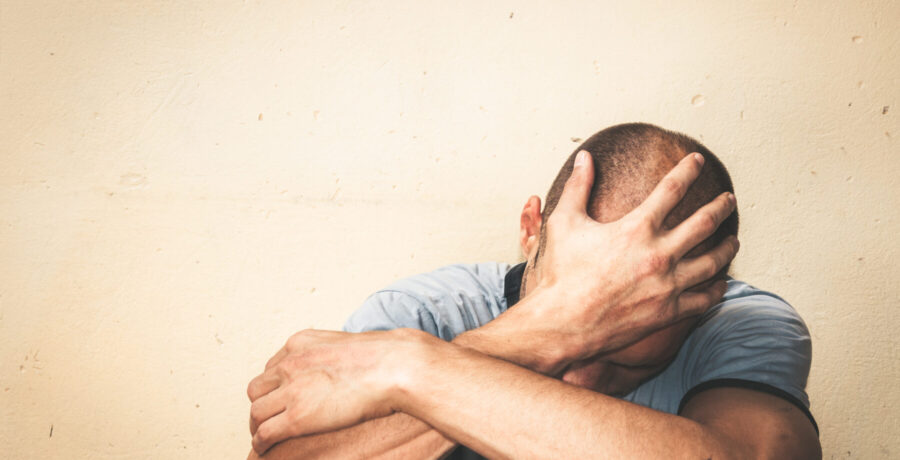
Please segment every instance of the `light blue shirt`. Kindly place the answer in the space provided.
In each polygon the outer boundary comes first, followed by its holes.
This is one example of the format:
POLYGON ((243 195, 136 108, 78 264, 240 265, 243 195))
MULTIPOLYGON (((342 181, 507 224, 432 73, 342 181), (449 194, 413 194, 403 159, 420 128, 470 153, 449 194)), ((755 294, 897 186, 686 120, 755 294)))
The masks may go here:
MULTIPOLYGON (((792 402, 812 419, 805 389, 811 362, 811 340, 807 327, 794 309, 780 297, 731 278, 723 301, 707 311, 696 328, 688 337, 672 363, 663 371, 621 399, 676 415, 684 403, 698 391, 719 386, 739 386, 767 392, 792 402)), ((504 294, 505 278, 510 265, 501 263, 452 265, 401 280, 370 296, 345 324, 344 330, 350 332, 412 328, 421 330, 448 341, 465 331, 480 327, 504 312, 508 307, 504 294)))

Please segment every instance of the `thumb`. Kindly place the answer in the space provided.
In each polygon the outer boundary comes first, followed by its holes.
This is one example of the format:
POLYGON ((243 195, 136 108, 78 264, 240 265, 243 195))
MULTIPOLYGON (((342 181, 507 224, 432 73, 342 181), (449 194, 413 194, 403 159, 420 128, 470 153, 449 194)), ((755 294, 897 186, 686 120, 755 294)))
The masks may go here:
POLYGON ((588 151, 582 150, 576 156, 571 174, 566 182, 556 207, 553 214, 561 213, 571 216, 587 216, 586 210, 594 177, 594 170, 591 156, 588 151))

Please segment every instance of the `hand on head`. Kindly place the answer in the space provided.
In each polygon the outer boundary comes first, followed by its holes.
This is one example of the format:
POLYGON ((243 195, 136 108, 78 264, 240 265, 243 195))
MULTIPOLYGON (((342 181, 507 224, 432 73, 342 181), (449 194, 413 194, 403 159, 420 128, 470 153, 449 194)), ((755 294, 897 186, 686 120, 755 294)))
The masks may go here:
POLYGON ((698 177, 703 164, 703 156, 699 154, 686 155, 661 181, 643 203, 620 219, 607 223, 597 222, 588 215, 587 208, 594 172, 591 155, 581 152, 553 213, 546 222, 547 244, 541 259, 539 281, 534 290, 544 292, 545 302, 538 307, 549 309, 544 316, 558 327, 575 360, 614 350, 634 342, 654 331, 688 317, 701 314, 721 299, 727 287, 722 279, 700 289, 687 290, 709 280, 733 259, 739 247, 736 237, 729 237, 707 252, 692 258, 685 258, 685 254, 713 233, 735 208, 733 194, 724 193, 669 231, 664 228, 663 221, 684 196, 692 182, 698 177))

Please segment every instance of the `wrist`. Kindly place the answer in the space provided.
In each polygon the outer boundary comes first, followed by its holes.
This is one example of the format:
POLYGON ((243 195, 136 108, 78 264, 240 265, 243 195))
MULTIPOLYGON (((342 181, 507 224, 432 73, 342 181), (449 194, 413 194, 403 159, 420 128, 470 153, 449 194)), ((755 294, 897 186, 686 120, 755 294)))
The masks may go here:
POLYGON ((384 366, 381 379, 386 401, 394 412, 404 412, 409 400, 422 386, 421 380, 430 365, 440 359, 441 346, 449 344, 425 332, 413 329, 398 329, 389 331, 400 345, 395 348, 396 352, 391 354, 387 366, 384 366))
POLYGON ((571 363, 583 357, 586 339, 583 320, 572 317, 571 312, 578 311, 579 301, 570 299, 568 293, 554 287, 536 286, 515 308, 524 307, 520 309, 523 323, 534 325, 524 338, 524 343, 530 343, 542 357, 543 365, 555 374, 571 363))
POLYGON ((560 313, 568 310, 564 304, 564 297, 556 294, 552 289, 533 289, 511 309, 503 313, 496 319, 482 327, 459 336, 454 340, 455 344, 501 359, 508 361, 546 375, 554 376, 578 357, 582 346, 581 337, 577 328, 573 328, 570 322, 562 321, 560 313))

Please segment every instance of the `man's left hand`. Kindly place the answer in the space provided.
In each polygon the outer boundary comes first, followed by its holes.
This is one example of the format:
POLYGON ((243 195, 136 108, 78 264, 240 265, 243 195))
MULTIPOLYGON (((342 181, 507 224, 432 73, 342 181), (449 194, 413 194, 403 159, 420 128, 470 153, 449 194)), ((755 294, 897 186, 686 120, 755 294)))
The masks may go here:
POLYGON ((417 352, 430 336, 418 331, 402 329, 394 331, 354 334, 339 332, 311 330, 302 331, 292 336, 283 347, 269 361, 264 372, 250 382, 247 392, 252 403, 250 421, 253 449, 261 455, 274 444, 291 437, 330 431, 354 425, 370 419, 389 415, 394 411, 390 404, 390 393, 402 376, 402 363, 415 358, 417 352))

